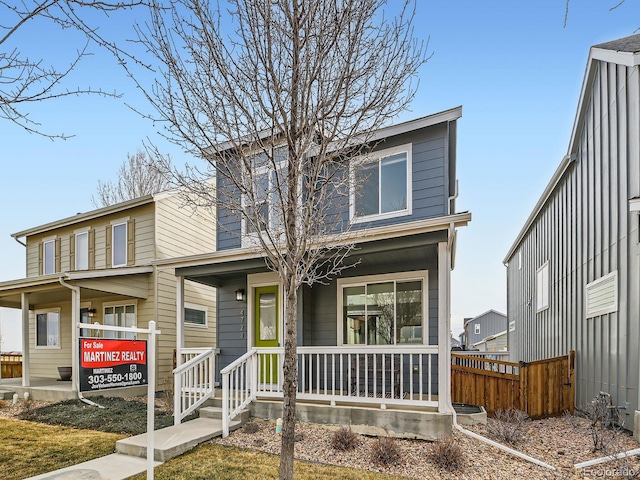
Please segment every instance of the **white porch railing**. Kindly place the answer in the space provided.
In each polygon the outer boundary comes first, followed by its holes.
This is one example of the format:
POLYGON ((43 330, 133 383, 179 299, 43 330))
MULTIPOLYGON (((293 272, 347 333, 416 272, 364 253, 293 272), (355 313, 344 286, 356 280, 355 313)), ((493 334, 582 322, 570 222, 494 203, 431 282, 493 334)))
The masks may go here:
POLYGON ((182 359, 186 361, 173 370, 174 380, 174 424, 179 425, 183 419, 194 411, 215 393, 216 349, 212 348, 189 349, 182 349, 182 359))
MULTIPOLYGON (((368 404, 376 404, 383 408, 389 405, 438 406, 437 395, 432 392, 437 382, 438 346, 412 345, 403 347, 387 346, 298 347, 298 383, 297 398, 303 400, 368 404)), ((252 401, 259 397, 269 397, 282 398, 282 369, 284 348, 261 348, 252 350, 222 370, 223 420, 223 436, 228 435, 228 423, 252 401)))

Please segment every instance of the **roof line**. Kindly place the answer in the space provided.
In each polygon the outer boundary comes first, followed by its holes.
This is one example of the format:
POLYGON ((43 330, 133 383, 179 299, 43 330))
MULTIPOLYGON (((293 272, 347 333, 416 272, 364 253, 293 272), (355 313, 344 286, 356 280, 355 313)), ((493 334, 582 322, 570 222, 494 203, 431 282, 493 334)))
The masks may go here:
POLYGON ((463 327, 474 320, 487 314, 493 312, 503 316, 504 316, 506 319, 507 315, 494 309, 490 309, 486 311, 469 319, 465 322, 464 321, 463 327))

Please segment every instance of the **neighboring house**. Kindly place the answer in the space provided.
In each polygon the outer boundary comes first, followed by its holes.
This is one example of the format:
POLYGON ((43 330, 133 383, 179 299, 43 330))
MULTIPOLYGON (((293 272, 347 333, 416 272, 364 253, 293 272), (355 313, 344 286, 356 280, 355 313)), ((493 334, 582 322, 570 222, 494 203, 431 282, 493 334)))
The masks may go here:
POLYGON ((638 413, 640 348, 640 248, 638 233, 640 202, 640 34, 593 46, 590 51, 574 124, 567 152, 506 256, 508 316, 513 325, 509 333, 509 348, 514 360, 527 362, 543 358, 566 355, 575 349, 576 407, 583 408, 602 391, 610 393, 614 405, 626 407, 623 413, 626 427, 631 428, 638 413))
MULTIPOLYGON (((163 333, 158 337, 157 390, 171 390, 173 385, 172 374, 174 349, 176 342, 175 286, 176 280, 171 271, 159 271, 151 264, 154 260, 182 255, 194 254, 215 249, 215 223, 213 214, 182 208, 179 196, 176 192, 163 192, 84 213, 18 232, 11 236, 26 247, 26 278, 0 283, 0 306, 22 309, 23 315, 23 386, 60 389, 57 366, 72 366, 79 335, 91 336, 96 330, 73 328, 76 322, 145 328, 152 319, 163 333)), ((215 345, 215 289, 199 284, 187 284, 184 297, 186 345, 190 348, 215 345)), ((130 338, 131 334, 111 332, 100 335, 104 337, 130 338)), ((68 384, 68 393, 76 389, 77 373, 73 368, 73 384, 68 384)), ((45 393, 38 390, 32 390, 33 399, 45 393)))
POLYGON ((460 348, 461 346, 461 342, 452 335, 451 334, 450 343, 451 347, 454 348, 460 348))
MULTIPOLYGON (((385 213, 374 212, 364 217, 355 214, 347 199, 339 206, 350 229, 346 235, 357 247, 346 262, 359 261, 356 267, 345 269, 340 276, 327 283, 303 287, 299 293, 298 324, 299 398, 361 404, 391 404, 429 406, 442 413, 443 423, 433 422, 441 434, 451 429, 451 417, 448 409, 450 358, 449 290, 455 247, 456 228, 468 224, 472 215, 455 211, 456 181, 456 126, 462 110, 458 108, 378 130, 376 139, 380 141, 371 157, 371 165, 377 169, 390 154, 401 171, 402 182, 389 182, 393 191, 383 190, 380 194, 406 199, 385 213)), ((245 234, 239 220, 218 226, 218 251, 209 254, 156 262, 159 268, 173 267, 180 282, 191 280, 216 287, 220 368, 235 372, 242 368, 248 378, 257 378, 256 385, 236 385, 236 389, 257 396, 282 396, 280 367, 283 353, 283 289, 276 274, 267 269, 263 252, 245 246, 245 234)), ((218 219, 232 218, 227 212, 218 211, 218 219)), ((240 376, 230 381, 242 381, 240 376)))
POLYGON ((490 310, 478 316, 464 319, 464 330, 463 334, 465 341, 465 347, 467 350, 490 351, 507 351, 507 316, 494 310, 490 310))

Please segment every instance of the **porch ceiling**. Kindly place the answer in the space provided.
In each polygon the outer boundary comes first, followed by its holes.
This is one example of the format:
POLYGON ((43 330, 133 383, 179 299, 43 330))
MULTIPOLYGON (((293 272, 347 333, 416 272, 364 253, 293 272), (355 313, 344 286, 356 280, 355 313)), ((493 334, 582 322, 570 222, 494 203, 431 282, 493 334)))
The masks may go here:
MULTIPOLYGON (((437 258, 437 243, 447 239, 447 231, 439 231, 363 243, 357 246, 346 260, 346 263, 359 262, 360 265, 375 266, 411 264, 417 260, 427 260, 431 258, 437 258)), ((176 268, 175 274, 191 281, 215 287, 222 287, 227 279, 236 277, 240 274, 248 274, 268 271, 264 257, 250 259, 233 260, 189 267, 176 268)))

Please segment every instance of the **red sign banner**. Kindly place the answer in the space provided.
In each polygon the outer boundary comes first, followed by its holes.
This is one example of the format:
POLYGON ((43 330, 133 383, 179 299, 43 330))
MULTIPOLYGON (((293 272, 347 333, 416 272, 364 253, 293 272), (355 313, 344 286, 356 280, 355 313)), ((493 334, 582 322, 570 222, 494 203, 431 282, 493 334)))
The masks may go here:
POLYGON ((104 339, 80 338, 80 391, 91 391, 145 385, 147 381, 147 342, 142 340, 104 339))

